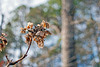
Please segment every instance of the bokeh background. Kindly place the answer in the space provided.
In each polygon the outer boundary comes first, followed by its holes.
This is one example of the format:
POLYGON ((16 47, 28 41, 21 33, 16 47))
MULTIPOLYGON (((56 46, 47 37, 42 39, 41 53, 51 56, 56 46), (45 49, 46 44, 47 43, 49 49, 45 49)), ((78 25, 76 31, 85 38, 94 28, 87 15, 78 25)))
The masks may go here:
MULTIPOLYGON (((7 36, 8 44, 2 52, 0 52, 0 67, 3 67, 6 65, 4 64, 6 63, 2 63, 7 61, 5 57, 5 54, 8 54, 9 58, 14 60, 12 61, 14 61, 21 57, 25 52, 28 46, 26 45, 24 41, 25 41, 24 35, 20 33, 20 28, 26 26, 28 22, 33 22, 35 26, 37 24, 38 24, 42 22, 42 20, 49 22, 50 26, 50 30, 52 34, 45 39, 44 48, 38 48, 36 43, 34 41, 28 53, 28 55, 24 60, 17 64, 10 67, 63 67, 63 63, 61 58, 63 55, 63 59, 67 59, 66 55, 65 58, 62 53, 61 53, 63 49, 61 46, 62 46, 63 39, 62 38, 63 35, 61 33, 63 30, 63 24, 62 23, 65 18, 64 17, 62 21, 62 17, 63 11, 62 13, 60 12, 64 10, 62 8, 64 7, 62 2, 65 0, 0 0, 0 23, 2 23, 3 21, 2 28, 2 32, 3 32, 9 35, 7 36), (3 66, 1 65, 3 64, 3 66)), ((70 31, 72 29, 74 29, 74 40, 72 40, 76 43, 70 45, 75 45, 71 49, 74 49, 75 54, 72 53, 71 55, 73 55, 76 57, 73 62, 72 60, 71 63, 75 62, 78 64, 74 67, 100 67, 100 0, 73 0, 73 4, 69 3, 71 2, 64 3, 67 4, 72 4, 69 6, 74 6, 73 9, 68 9, 72 13, 67 13, 69 14, 73 17, 74 27, 70 27, 70 31)), ((64 29, 64 30, 68 30, 69 29, 64 29)), ((70 50, 69 48, 69 50, 67 49, 69 52, 70 50)), ((67 0, 69 1, 71 0, 67 0)), ((67 17, 66 19, 68 19, 67 17)), ((66 26, 65 28, 67 28, 66 26)), ((66 33, 65 35, 67 35, 66 33)), ((68 67, 70 67, 69 65, 68 67)), ((66 54, 66 51, 65 52, 66 54)))

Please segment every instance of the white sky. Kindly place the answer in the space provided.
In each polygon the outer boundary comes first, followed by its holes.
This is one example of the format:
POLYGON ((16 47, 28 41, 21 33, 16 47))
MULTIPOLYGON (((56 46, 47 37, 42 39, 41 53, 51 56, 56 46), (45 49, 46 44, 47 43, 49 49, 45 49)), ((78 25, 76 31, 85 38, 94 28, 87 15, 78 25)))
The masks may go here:
POLYGON ((29 4, 27 5, 34 7, 40 4, 47 2, 47 0, 1 0, 2 11, 5 13, 5 12, 10 11, 11 11, 17 7, 23 4, 27 4, 25 5, 29 4))
MULTIPOLYGON (((10 17, 10 16, 9 12, 13 11, 15 9, 19 6, 23 4, 28 5, 30 7, 34 7, 47 2, 49 0, 0 0, 1 3, 0 4, 1 9, 0 10, 0 16, 2 12, 5 16, 5 21, 7 21, 10 17)), ((1 15, 0 17, 0 21, 1 21, 1 15)), ((0 23, 0 24, 1 24, 2 23, 0 23)))

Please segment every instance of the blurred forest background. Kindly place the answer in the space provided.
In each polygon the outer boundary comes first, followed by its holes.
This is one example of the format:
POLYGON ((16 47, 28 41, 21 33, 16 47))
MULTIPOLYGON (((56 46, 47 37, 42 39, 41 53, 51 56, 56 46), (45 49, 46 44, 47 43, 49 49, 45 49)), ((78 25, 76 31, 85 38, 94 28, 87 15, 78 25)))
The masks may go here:
POLYGON ((0 52, 0 65, 4 62, 2 61, 7 61, 5 58, 5 54, 8 54, 9 58, 13 59, 14 62, 16 60, 24 54, 27 48, 27 46, 24 41, 25 41, 24 34, 23 36, 20 32, 20 28, 26 26, 27 24, 27 22, 32 22, 35 24, 33 25, 38 24, 42 22, 42 20, 49 22, 50 26, 50 30, 52 34, 45 39, 44 48, 42 49, 37 47, 37 43, 33 42, 27 57, 24 60, 17 64, 11 67, 100 67, 100 0, 40 0, 0 0, 0 21, 2 25, 2 32, 8 34, 7 41, 8 39, 8 44, 5 49, 4 48, 2 52, 0 52), (3 25, 2 23, 3 21, 3 25))

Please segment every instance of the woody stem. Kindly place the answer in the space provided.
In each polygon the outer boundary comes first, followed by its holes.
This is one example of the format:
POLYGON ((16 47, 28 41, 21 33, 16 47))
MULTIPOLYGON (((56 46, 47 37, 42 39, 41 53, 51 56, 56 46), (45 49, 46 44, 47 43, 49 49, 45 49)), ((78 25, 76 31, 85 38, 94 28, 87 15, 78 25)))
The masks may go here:
POLYGON ((26 57, 29 50, 32 42, 32 37, 30 41, 28 44, 29 44, 28 47, 27 51, 26 52, 22 57, 17 60, 18 61, 12 62, 12 61, 8 59, 7 54, 6 56, 7 62, 8 62, 6 66, 4 67, 9 67, 10 65, 14 65, 22 60, 26 57))

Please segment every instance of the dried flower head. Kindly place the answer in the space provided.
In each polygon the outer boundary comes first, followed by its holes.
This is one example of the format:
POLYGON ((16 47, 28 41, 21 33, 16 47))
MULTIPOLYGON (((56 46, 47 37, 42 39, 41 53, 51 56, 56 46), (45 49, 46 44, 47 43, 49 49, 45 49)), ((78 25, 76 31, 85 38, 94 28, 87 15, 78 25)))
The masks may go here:
POLYGON ((7 46, 7 39, 4 37, 8 35, 4 33, 3 33, 2 34, 0 37, 0 51, 2 51, 3 47, 4 49, 6 44, 7 46))
POLYGON ((48 30, 45 29, 48 28, 49 28, 49 23, 48 23, 43 20, 41 24, 37 24, 36 27, 35 25, 33 29, 33 23, 29 22, 27 26, 28 27, 22 28, 21 29, 21 33, 26 33, 26 30, 28 30, 28 33, 25 35, 26 41, 24 42, 28 44, 30 41, 32 37, 33 41, 35 41, 37 44, 39 48, 43 48, 44 46, 44 37, 45 39, 48 35, 52 35, 51 34, 48 30))

